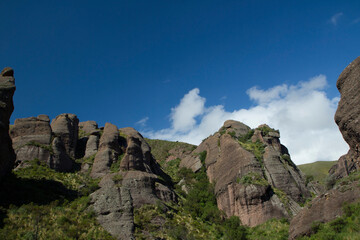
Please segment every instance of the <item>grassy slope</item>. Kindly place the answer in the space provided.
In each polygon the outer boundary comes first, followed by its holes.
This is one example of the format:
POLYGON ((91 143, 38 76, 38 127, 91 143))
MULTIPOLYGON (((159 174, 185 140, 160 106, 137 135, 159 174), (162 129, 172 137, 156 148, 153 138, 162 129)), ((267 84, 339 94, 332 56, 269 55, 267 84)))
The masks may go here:
POLYGON ((180 151, 191 151, 195 149, 196 147, 195 145, 187 144, 189 143, 179 142, 175 142, 163 140, 152 139, 148 139, 146 138, 147 143, 149 144, 151 148, 151 152, 155 158, 158 162, 165 161, 168 156, 170 155, 169 151, 173 149, 176 149, 180 151))
POLYGON ((307 176, 313 176, 315 181, 319 181, 320 183, 324 184, 325 180, 328 175, 328 173, 329 169, 338 161, 317 161, 317 162, 306 164, 298 165, 298 168, 307 176))

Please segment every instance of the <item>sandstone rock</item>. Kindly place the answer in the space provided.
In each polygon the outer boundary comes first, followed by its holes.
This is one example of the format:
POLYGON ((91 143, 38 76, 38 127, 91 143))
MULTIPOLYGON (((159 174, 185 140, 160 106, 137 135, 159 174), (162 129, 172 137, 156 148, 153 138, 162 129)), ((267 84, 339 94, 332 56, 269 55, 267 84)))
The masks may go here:
POLYGON ((96 154, 94 161, 93 167, 90 175, 94 178, 102 177, 109 173, 111 165, 116 162, 120 160, 118 158, 122 151, 119 142, 119 132, 118 128, 114 125, 110 123, 106 123, 103 134, 100 139, 99 148, 98 152, 96 154))
POLYGON ((78 125, 79 121, 76 115, 75 114, 71 114, 63 113, 65 114, 61 114, 54 119, 51 123, 51 127, 54 134, 61 139, 64 145, 66 152, 70 158, 74 159, 75 158, 76 146, 78 139, 78 125))
POLYGON ((158 174, 164 174, 151 154, 149 146, 141 135, 134 128, 126 128, 120 129, 121 135, 119 137, 119 132, 115 125, 106 123, 100 142, 99 150, 95 157, 95 159, 91 174, 92 177, 103 177, 99 183, 100 189, 93 193, 91 196, 95 212, 101 225, 118 239, 133 239, 134 227, 133 212, 133 208, 138 208, 145 204, 156 204, 160 201, 176 201, 176 194, 160 179, 158 174), (110 167, 113 162, 121 160, 119 173, 110 173, 110 167), (124 156, 122 160, 117 158, 124 151, 124 156), (122 137, 126 135, 126 140, 122 137))
POLYGON ((341 95, 337 110, 335 114, 335 121, 339 128, 343 136, 343 137, 350 147, 350 149, 348 153, 340 158, 337 165, 330 171, 334 178, 340 178, 348 175, 349 173, 360 169, 360 97, 359 93, 360 87, 360 57, 358 57, 343 70, 337 81, 337 87, 341 95))
POLYGON ((251 136, 250 128, 241 123, 232 120, 225 122, 224 126, 216 133, 206 139, 194 150, 192 154, 182 160, 179 166, 190 168, 196 172, 201 168, 202 164, 200 158, 200 153, 206 151, 206 158, 204 164, 208 176, 210 181, 215 183, 215 192, 219 209, 224 211, 227 216, 237 215, 245 225, 254 226, 260 224, 272 218, 288 217, 292 214, 296 214, 300 209, 299 203, 304 201, 306 197, 310 197, 310 192, 306 189, 303 177, 300 171, 291 160, 287 150, 279 141, 280 134, 266 125, 262 125, 255 130, 251 140, 242 140, 246 136, 251 136), (285 192, 287 205, 285 206, 273 190, 285 192), (254 153, 245 148, 251 145, 260 148, 264 148, 264 153, 254 153), (248 182, 242 179, 247 179, 248 182))
POLYGON ((120 166, 121 170, 136 170, 143 171, 151 173, 160 174, 160 168, 152 158, 150 146, 148 145, 140 133, 134 129, 129 127, 120 129, 121 132, 126 135, 127 145, 125 155, 121 162, 120 166))
POLYGON ((11 136, 16 155, 16 165, 19 165, 19 167, 24 166, 23 162, 38 159, 43 162, 49 164, 51 156, 51 148, 50 146, 52 134, 50 124, 50 118, 46 115, 40 115, 37 117, 33 117, 18 119, 15 120, 14 125, 10 131, 10 136, 11 136))
POLYGON ((97 153, 99 144, 99 136, 97 135, 90 135, 87 141, 86 145, 85 156, 83 157, 87 158, 97 153))
POLYGON ((360 198, 360 191, 359 182, 357 181, 345 186, 341 186, 337 189, 333 189, 319 196, 312 200, 310 205, 301 211, 291 220, 290 224, 289 235, 289 239, 295 239, 301 236, 308 235, 311 233, 311 227, 314 221, 325 223, 333 220, 338 217, 342 215, 342 208, 345 203, 351 203, 358 202, 360 198))
POLYGON ((73 165, 74 163, 72 159, 69 156, 66 151, 65 145, 60 137, 55 137, 53 141, 51 146, 53 151, 53 155, 49 163, 49 167, 58 171, 64 172, 72 170, 73 165))
POLYGON ((15 90, 15 80, 13 76, 14 72, 11 68, 7 67, 1 71, 0 78, 0 179, 5 175, 9 173, 13 167, 15 159, 15 154, 12 145, 11 139, 9 135, 9 120, 12 113, 14 109, 13 102, 13 97, 15 90))
POLYGON ((80 122, 79 125, 79 129, 83 131, 83 132, 87 134, 91 134, 95 133, 99 131, 98 128, 98 124, 94 121, 86 121, 84 122, 80 122))

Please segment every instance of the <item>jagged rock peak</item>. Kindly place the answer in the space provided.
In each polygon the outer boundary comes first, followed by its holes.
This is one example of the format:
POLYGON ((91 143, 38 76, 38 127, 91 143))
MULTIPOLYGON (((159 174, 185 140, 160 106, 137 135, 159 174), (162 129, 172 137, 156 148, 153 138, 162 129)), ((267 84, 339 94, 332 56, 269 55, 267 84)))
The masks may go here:
POLYGON ((15 90, 15 83, 14 72, 11 68, 7 67, 1 71, 0 80, 0 179, 5 175, 9 173, 13 167, 15 160, 15 154, 12 145, 11 139, 9 135, 9 123, 10 117, 14 109, 13 101, 13 97, 15 90))
POLYGON ((188 156, 181 161, 180 166, 189 168, 196 172, 203 166, 205 167, 209 180, 215 184, 215 192, 219 209, 224 211, 227 216, 235 215, 240 217, 242 223, 250 226, 254 226, 262 223, 272 218, 287 217, 297 213, 300 209, 299 203, 304 202, 306 197, 310 197, 310 193, 305 186, 305 182, 300 171, 291 160, 286 147, 281 144, 279 138, 280 136, 279 131, 273 129, 266 125, 260 125, 257 129, 252 129, 244 124, 233 120, 230 120, 225 122, 219 131, 207 138, 188 156), (204 160, 199 158, 205 154, 201 154, 206 151, 206 156, 204 160), (285 195, 286 201, 283 200, 285 195))

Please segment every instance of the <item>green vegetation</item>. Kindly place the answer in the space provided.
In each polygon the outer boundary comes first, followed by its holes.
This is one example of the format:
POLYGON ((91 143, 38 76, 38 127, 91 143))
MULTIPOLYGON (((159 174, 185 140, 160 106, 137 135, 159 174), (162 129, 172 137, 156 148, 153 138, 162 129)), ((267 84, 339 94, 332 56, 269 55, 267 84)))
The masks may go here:
POLYGON ((165 173, 170 176, 170 177, 175 184, 181 180, 179 177, 178 170, 179 172, 179 167, 181 160, 180 158, 176 158, 176 159, 166 162, 164 161, 161 163, 160 163, 165 173))
POLYGON ((245 185, 251 185, 249 184, 257 185, 268 186, 269 184, 264 178, 261 174, 254 172, 250 172, 241 178, 237 179, 237 183, 239 183, 245 185))
POLYGON ((186 152, 190 152, 194 150, 197 146, 186 143, 180 142, 176 142, 161 140, 157 140, 149 139, 145 138, 146 142, 150 145, 151 149, 152 149, 151 152, 155 159, 159 162, 164 162, 170 154, 169 151, 173 149, 178 151, 182 153, 186 152))
POLYGON ((303 240, 307 239, 312 240, 325 239, 323 240, 342 239, 359 239, 360 233, 360 202, 352 204, 345 204, 343 208, 343 215, 340 217, 334 220, 324 224, 323 223, 315 222, 312 225, 312 235, 309 237, 298 238, 303 240))
POLYGON ((1 183, 0 195, 5 197, 0 197, 0 239, 113 239, 97 222, 95 217, 89 206, 89 194, 98 189, 98 181, 91 178, 86 174, 78 173, 63 173, 57 172, 49 168, 38 160, 29 161, 29 167, 20 169, 14 172, 1 183))
POLYGON ((113 162, 110 167, 110 171, 113 172, 118 172, 120 169, 120 165, 122 160, 125 155, 124 153, 120 155, 119 154, 117 161, 113 162))
POLYGON ((92 134, 89 133, 86 133, 86 132, 81 129, 83 128, 79 128, 78 131, 78 138, 80 139, 84 137, 87 137, 92 134))
POLYGON ((305 174, 307 178, 311 178, 312 175, 314 181, 317 181, 322 184, 325 184, 325 181, 328 175, 328 172, 332 166, 337 162, 335 161, 320 161, 312 163, 299 165, 297 167, 305 174))
POLYGON ((265 145, 259 141, 253 142, 249 141, 245 142, 240 142, 239 140, 239 143, 244 149, 253 153, 258 161, 259 161, 262 166, 263 164, 263 155, 265 151, 265 145))
POLYGON ((252 129, 248 131, 248 133, 242 136, 241 136, 238 138, 239 142, 245 143, 246 142, 250 141, 252 137, 254 134, 254 130, 252 129))
POLYGON ((39 143, 35 141, 31 141, 27 143, 24 145, 33 146, 34 146, 42 148, 49 151, 51 153, 49 154, 54 154, 54 152, 51 145, 47 145, 39 143))
POLYGON ((249 240, 270 240, 268 239, 275 240, 287 240, 288 238, 289 223, 287 219, 272 219, 260 225, 253 228, 249 228, 249 232, 248 237, 249 240))
POLYGON ((264 125, 261 127, 255 129, 262 131, 261 132, 262 136, 266 136, 267 135, 271 132, 274 132, 279 133, 279 130, 275 130, 275 129, 268 127, 270 126, 264 125))

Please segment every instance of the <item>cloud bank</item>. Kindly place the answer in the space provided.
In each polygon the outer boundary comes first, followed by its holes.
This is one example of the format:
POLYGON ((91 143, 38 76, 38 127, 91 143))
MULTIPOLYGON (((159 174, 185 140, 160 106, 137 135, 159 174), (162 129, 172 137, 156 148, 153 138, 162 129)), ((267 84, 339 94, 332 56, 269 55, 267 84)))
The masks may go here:
POLYGON ((327 85, 326 76, 320 75, 303 82, 289 86, 285 84, 273 87, 265 90, 254 87, 247 90, 248 97, 254 102, 254 106, 247 109, 239 109, 232 112, 226 111, 223 105, 205 106, 206 99, 200 96, 200 90, 197 88, 191 90, 181 99, 179 105, 171 109, 170 119, 171 127, 157 131, 150 131, 143 133, 150 138, 186 142, 198 145, 202 140, 215 132, 222 126, 223 122, 229 119, 237 120, 246 124, 252 128, 256 128, 259 125, 265 123, 271 127, 280 130, 282 143, 287 146, 294 162, 300 164, 325 160, 336 160, 348 151, 348 146, 344 141, 333 119, 339 98, 328 99, 324 90, 327 85))

